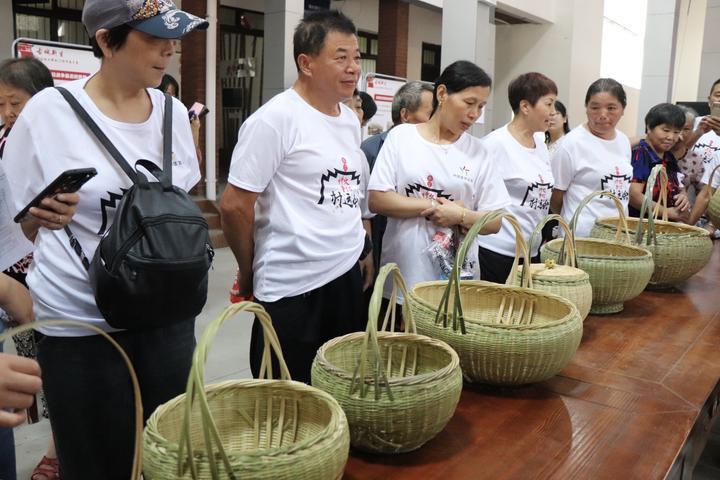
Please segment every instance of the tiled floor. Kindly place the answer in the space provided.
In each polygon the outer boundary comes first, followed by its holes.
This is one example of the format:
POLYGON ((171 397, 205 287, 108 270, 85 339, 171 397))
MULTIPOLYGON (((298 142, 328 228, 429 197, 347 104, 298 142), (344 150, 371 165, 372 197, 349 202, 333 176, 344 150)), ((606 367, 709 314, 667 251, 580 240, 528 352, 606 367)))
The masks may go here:
MULTIPOLYGON (((222 379, 250 377, 248 358, 249 340, 251 323, 249 315, 243 315, 225 325, 212 350, 207 364, 206 377, 210 383, 222 379)), ((236 267, 232 252, 227 248, 217 250, 213 270, 211 270, 208 302, 197 322, 196 330, 199 334, 211 319, 215 318, 228 302, 228 290, 236 267)), ((18 480, 29 480, 32 469, 44 452, 50 434, 48 421, 42 421, 37 424, 16 428, 16 452, 18 463, 18 480)), ((694 480, 720 480, 720 422, 718 422, 695 472, 694 480)), ((8 351, 12 351, 12 346, 10 341, 6 346, 8 351)))
MULTIPOLYGON (((241 315, 227 322, 216 339, 207 363, 206 379, 211 382, 233 378, 250 378, 248 354, 251 323, 251 315, 241 315)), ((228 303, 228 291, 237 265, 229 248, 217 249, 213 268, 210 273, 208 303, 196 322, 196 331, 198 335, 210 321, 215 318, 228 303)), ((45 451, 50 434, 49 423, 46 419, 37 424, 20 427, 15 430, 18 480, 28 480, 33 468, 45 451)), ((6 342, 7 352, 13 352, 12 342, 6 342)))

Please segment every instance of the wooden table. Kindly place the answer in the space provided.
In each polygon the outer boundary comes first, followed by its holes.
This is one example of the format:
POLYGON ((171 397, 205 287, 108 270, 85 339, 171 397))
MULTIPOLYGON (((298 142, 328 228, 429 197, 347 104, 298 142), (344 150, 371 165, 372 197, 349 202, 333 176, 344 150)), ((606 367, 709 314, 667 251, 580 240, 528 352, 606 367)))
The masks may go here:
POLYGON ((688 478, 705 443, 710 424, 717 408, 720 372, 720 242, 716 242, 710 265, 674 292, 646 292, 626 305, 623 313, 606 316, 590 316, 585 321, 583 339, 578 351, 562 374, 542 384, 518 388, 502 388, 465 385, 456 413, 444 431, 418 451, 397 456, 379 456, 352 452, 343 477, 348 480, 395 479, 431 480, 472 479, 639 479, 688 478))

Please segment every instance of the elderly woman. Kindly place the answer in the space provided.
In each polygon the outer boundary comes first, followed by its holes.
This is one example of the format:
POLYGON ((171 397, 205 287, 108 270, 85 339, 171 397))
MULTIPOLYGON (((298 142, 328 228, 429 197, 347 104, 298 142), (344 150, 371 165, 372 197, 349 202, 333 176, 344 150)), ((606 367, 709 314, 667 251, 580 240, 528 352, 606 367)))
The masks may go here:
MULTIPOLYGON (((177 9, 169 0, 161 2, 118 2, 114 0, 85 0, 82 16, 95 56, 102 59, 98 74, 63 85, 129 162, 143 157, 161 167, 163 155, 163 126, 165 95, 156 89, 175 51, 176 39, 198 27, 207 26, 207 22, 177 9)), ((126 368, 103 338, 85 329, 53 326, 41 328, 45 338, 37 347, 62 478, 128 479, 133 462, 133 395, 126 368)), ((45 226, 60 228, 72 218, 72 231, 88 258, 92 258, 102 235, 113 222, 117 200, 133 184, 56 89, 46 89, 31 100, 16 123, 7 144, 3 160, 14 197, 15 207, 19 210, 65 169, 95 167, 97 175, 70 198, 79 198, 76 215, 69 212, 49 216, 45 226)), ((26 236, 35 239, 35 258, 27 278, 33 297, 37 320, 63 318, 94 325, 109 332, 127 352, 135 368, 141 386, 144 411, 147 418, 157 406, 184 391, 195 341, 192 314, 159 328, 117 331, 109 327, 96 305, 88 273, 65 231, 40 228, 37 223, 25 222, 26 236)), ((188 191, 200 177, 187 111, 178 100, 172 99, 172 181, 178 187, 188 191)), ((68 202, 68 193, 43 202, 68 202)))
MULTIPOLYGON (((627 103, 625 91, 620 83, 610 78, 601 78, 592 83, 586 93, 585 102, 587 121, 572 130, 562 140, 550 159, 555 183, 551 199, 551 212, 560 213, 569 222, 584 197, 595 191, 609 191, 619 197, 627 214, 630 184, 633 171, 630 161, 631 147, 629 138, 615 127, 623 115, 627 103)), ((596 218, 602 217, 617 216, 617 209, 610 198, 596 198, 586 206, 579 217, 575 232, 578 237, 588 237, 596 218)))
MULTIPOLYGON (((548 128, 555 112, 557 86, 552 80, 540 73, 531 72, 521 75, 511 82, 508 89, 508 99, 514 115, 509 123, 486 136, 483 143, 495 168, 501 175, 512 202, 506 209, 517 218, 523 229, 523 236, 528 240, 534 228, 548 213, 553 185, 553 177, 547 148, 544 142, 544 133, 548 128)), ((515 255, 516 235, 510 224, 504 224, 498 234, 478 238, 481 279, 498 283, 504 283, 510 272, 515 255)), ((530 246, 532 257, 537 255, 540 243, 538 238, 536 243, 530 246)))
MULTIPOLYGON (((466 133, 480 115, 490 93, 491 80, 483 70, 471 62, 457 61, 443 71, 435 85, 432 116, 426 123, 397 125, 391 130, 380 152, 368 185, 370 210, 388 217, 388 223, 383 239, 382 264, 393 262, 398 264, 409 286, 422 281, 434 280, 442 277, 442 272, 427 252, 434 238, 445 237, 450 227, 468 228, 485 212, 505 207, 509 202, 508 194, 480 140, 466 133)), ((497 220, 486 225, 481 233, 485 234, 498 232, 501 222, 497 220)), ((471 249, 468 269, 477 269, 476 249, 471 249)), ((385 298, 389 298, 391 287, 386 285, 385 298)))

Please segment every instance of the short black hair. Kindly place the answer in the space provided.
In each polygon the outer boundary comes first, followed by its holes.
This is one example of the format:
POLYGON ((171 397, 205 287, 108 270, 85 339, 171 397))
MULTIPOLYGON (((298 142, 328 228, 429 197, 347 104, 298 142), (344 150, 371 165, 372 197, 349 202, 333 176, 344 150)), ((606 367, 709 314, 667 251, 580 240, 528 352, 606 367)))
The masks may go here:
POLYGON ((592 96, 601 93, 607 92, 616 98, 621 104, 624 109, 627 105, 627 99, 625 91, 622 85, 614 79, 610 78, 600 78, 592 83, 588 88, 585 99, 585 106, 587 106, 592 96))
POLYGON ((436 81, 433 94, 433 107, 431 116, 434 114, 438 106, 437 92, 440 85, 445 85, 447 92, 451 95, 472 87, 491 87, 492 81, 488 74, 478 66, 472 62, 464 60, 458 60, 447 66, 443 71, 436 81))
POLYGON ((45 88, 54 86, 54 82, 50 71, 42 62, 33 57, 23 57, 25 58, 8 59, 0 63, 0 84, 22 90, 33 96, 45 88))
MULTIPOLYGON (((570 131, 569 122, 569 118, 567 114, 567 110, 564 104, 560 101, 556 100, 554 105, 557 112, 565 119, 563 123, 563 132, 566 136, 570 131)), ((550 143, 551 138, 549 130, 545 132, 545 139, 546 145, 550 143)))
POLYGON ((679 106, 669 103, 661 103, 652 107, 645 116, 646 131, 657 127, 664 124, 680 129, 684 127, 686 120, 685 112, 679 106))
POLYGON ((364 116, 363 117, 364 121, 368 121, 376 114, 377 110, 377 105, 371 95, 364 91, 360 91, 359 95, 362 101, 362 108, 364 116))
POLYGON ((514 114, 519 113, 520 103, 523 100, 527 100, 533 107, 544 96, 551 93, 557 95, 558 91, 557 86, 554 81, 541 73, 535 72, 530 72, 521 75, 514 79, 510 84, 508 88, 508 97, 511 108, 514 114))
POLYGON ((174 88, 176 97, 179 98, 180 96, 180 88, 178 83, 174 77, 169 74, 164 74, 161 81, 160 85, 156 88, 160 90, 165 93, 166 93, 169 86, 173 86, 174 88))
POLYGON ((710 91, 710 95, 712 95, 712 93, 717 85, 720 84, 720 78, 718 78, 712 85, 710 91))
MULTIPOLYGON (((118 50, 126 43, 128 35, 132 29, 129 25, 123 24, 109 29, 107 37, 108 47, 112 50, 118 50)), ((102 59, 104 57, 101 49, 95 37, 90 37, 90 44, 92 48, 94 57, 102 59)))
POLYGON ((322 10, 307 12, 295 29, 293 40, 293 51, 296 67, 299 71, 298 57, 302 54, 314 56, 318 55, 324 46, 325 40, 329 32, 334 31, 351 35, 357 35, 357 30, 352 20, 342 13, 336 10, 322 10))

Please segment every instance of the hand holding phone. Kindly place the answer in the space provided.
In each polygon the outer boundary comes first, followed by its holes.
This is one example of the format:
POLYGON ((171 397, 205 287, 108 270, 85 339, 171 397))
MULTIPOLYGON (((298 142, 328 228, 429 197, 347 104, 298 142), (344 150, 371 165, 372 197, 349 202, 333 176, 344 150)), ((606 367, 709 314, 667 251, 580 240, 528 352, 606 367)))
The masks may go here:
POLYGON ((720 102, 715 102, 711 104, 711 113, 710 111, 711 116, 720 118, 720 102))
POLYGON ((206 106, 199 102, 195 102, 188 111, 189 118, 191 122, 195 118, 201 118, 207 114, 209 110, 206 106))
POLYGON ((72 193, 76 192, 89 180, 97 174, 96 168, 84 168, 78 169, 68 170, 62 173, 25 206, 14 218, 15 223, 20 223, 26 219, 31 208, 36 207, 40 207, 41 202, 46 198, 55 196, 64 193, 72 193))

